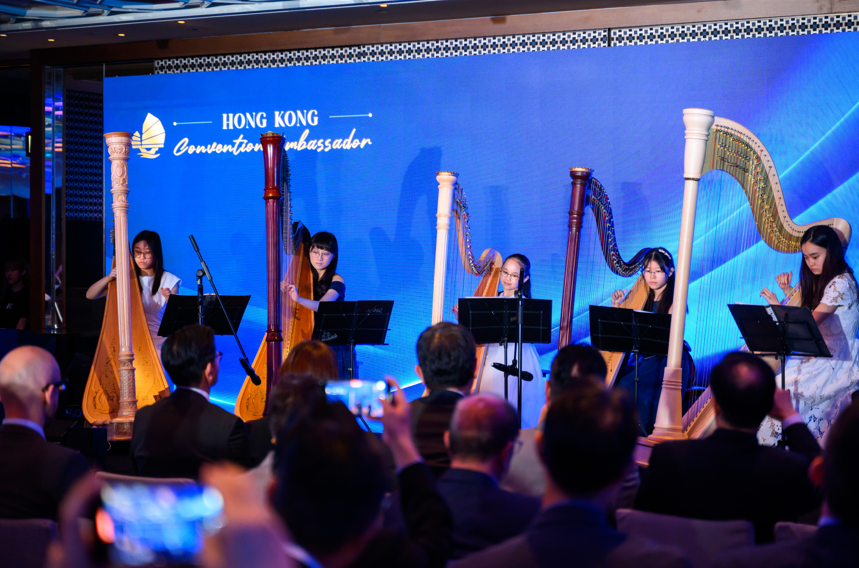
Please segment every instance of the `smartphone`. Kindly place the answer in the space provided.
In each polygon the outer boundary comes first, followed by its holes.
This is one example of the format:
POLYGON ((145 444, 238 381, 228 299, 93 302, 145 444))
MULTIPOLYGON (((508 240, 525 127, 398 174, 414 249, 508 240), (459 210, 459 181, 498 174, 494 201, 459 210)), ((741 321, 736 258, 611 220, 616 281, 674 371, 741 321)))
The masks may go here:
POLYGON ((198 563, 198 556, 202 549, 204 536, 216 533, 222 527, 223 498, 216 489, 199 484, 107 482, 101 492, 101 505, 95 510, 95 531, 99 541, 107 544, 109 558, 116 564, 131 566, 166 565, 193 565, 198 563))
POLYGON ((383 415, 381 401, 390 398, 390 386, 385 380, 362 380, 354 379, 352 380, 331 380, 326 382, 325 387, 326 396, 330 400, 338 400, 344 403, 353 414, 379 418, 383 415))

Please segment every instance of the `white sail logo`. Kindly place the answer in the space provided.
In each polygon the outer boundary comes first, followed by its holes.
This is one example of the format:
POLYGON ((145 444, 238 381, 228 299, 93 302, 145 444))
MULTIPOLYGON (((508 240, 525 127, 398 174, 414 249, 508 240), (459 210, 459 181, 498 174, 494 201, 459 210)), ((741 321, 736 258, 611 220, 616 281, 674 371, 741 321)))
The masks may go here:
POLYGON ((139 156, 146 158, 153 159, 159 156, 156 150, 163 148, 166 136, 164 128, 160 120, 148 112, 143 125, 143 132, 142 136, 138 131, 134 133, 132 139, 132 147, 140 151, 139 156))

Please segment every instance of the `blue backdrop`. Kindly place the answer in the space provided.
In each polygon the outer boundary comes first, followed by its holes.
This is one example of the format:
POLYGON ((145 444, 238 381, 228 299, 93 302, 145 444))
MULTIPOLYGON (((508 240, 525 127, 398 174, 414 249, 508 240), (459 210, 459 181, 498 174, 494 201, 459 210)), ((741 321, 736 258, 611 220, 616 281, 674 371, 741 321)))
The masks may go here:
MULTIPOLYGON (((505 255, 522 252, 532 259, 533 296, 553 299, 555 327, 559 323, 570 189, 568 167, 589 166, 611 196, 621 252, 627 258, 646 245, 677 249, 683 182, 683 108, 700 107, 739 122, 758 135, 776 159, 791 216, 802 223, 833 216, 857 220, 859 144, 859 35, 838 34, 396 61, 112 78, 105 80, 105 131, 141 132, 147 113, 160 119, 167 136, 157 158, 141 158, 135 150, 129 163, 130 236, 145 228, 161 233, 166 268, 183 279, 182 293, 193 294, 198 261, 187 236, 194 233, 222 294, 252 294, 251 303, 238 335, 252 359, 265 329, 265 259, 262 155, 252 147, 263 131, 282 132, 290 143, 295 217, 312 231, 333 231, 341 245, 338 272, 347 280, 347 299, 390 299, 396 301, 386 347, 358 349, 361 375, 368 378, 391 374, 406 385, 416 382, 414 342, 431 317, 438 170, 457 171, 468 195, 475 252, 491 246, 505 255)), ((716 175, 701 191, 687 337, 701 360, 742 344, 724 305, 756 301, 763 286, 775 287, 775 273, 799 268, 800 256, 774 253, 761 244, 730 252, 725 240, 749 231, 751 220, 739 186, 716 175)), ((596 262, 593 221, 586 218, 584 255, 595 262, 580 267, 574 339, 587 339, 587 304, 606 303, 611 290, 630 285, 596 262)), ((226 354, 214 397, 231 408, 244 379, 234 341, 220 337, 217 347, 226 354)), ((546 369, 556 345, 540 347, 546 369)), ((847 257, 855 265, 855 249, 847 257)))

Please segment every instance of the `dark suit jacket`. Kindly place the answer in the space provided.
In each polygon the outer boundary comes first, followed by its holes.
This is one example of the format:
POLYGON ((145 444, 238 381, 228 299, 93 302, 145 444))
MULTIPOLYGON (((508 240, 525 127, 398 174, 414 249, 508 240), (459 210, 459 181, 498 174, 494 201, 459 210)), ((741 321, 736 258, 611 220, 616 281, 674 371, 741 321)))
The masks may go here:
POLYGON ((444 389, 432 390, 427 396, 415 400, 410 403, 411 410, 412 432, 417 448, 426 463, 438 479, 450 466, 450 459, 444 444, 443 435, 449 428, 450 420, 457 402, 464 397, 461 393, 444 389))
POLYGON ((635 509, 677 516, 710 520, 747 520, 755 524, 756 542, 773 541, 773 525, 779 521, 796 521, 799 515, 819 505, 820 500, 817 492, 807 477, 810 456, 821 450, 804 424, 796 424, 786 429, 787 440, 794 452, 759 445, 754 434, 722 429, 716 430, 709 438, 663 443, 654 448, 635 501, 635 509))
POLYGON ((201 463, 229 460, 243 466, 249 465, 248 434, 242 420, 206 400, 201 394, 185 389, 178 389, 171 395, 137 411, 135 418, 131 443, 131 452, 138 474, 147 477, 175 477, 196 478, 201 463))
POLYGON ((483 473, 463 469, 451 468, 441 477, 437 484, 438 490, 450 509, 454 524, 453 533, 454 548, 451 558, 458 559, 523 533, 526 528, 539 511, 541 504, 539 499, 502 490, 495 479, 483 473))
POLYGON ((815 535, 805 539, 733 551, 720 558, 715 564, 720 568, 756 568, 760 567, 773 568, 846 568, 859 566, 859 529, 838 525, 820 527, 815 535))
POLYGON ((7 424, 0 427, 0 518, 12 519, 41 518, 56 520, 58 506, 70 486, 89 471, 88 462, 84 456, 74 451, 48 442, 36 432, 24 426, 7 424))
POLYGON ((621 533, 611 527, 602 512, 584 503, 570 501, 565 503, 557 504, 541 511, 524 534, 453 563, 449 568, 570 568, 594 568, 627 567, 631 568, 686 567, 688 562, 681 552, 654 544, 649 541, 621 533))

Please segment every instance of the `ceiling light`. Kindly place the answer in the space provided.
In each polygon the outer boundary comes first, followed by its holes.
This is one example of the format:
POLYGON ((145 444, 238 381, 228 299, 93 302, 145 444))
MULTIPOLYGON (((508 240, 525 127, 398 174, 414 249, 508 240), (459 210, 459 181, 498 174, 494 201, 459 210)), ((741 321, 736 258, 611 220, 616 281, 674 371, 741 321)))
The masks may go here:
POLYGON ((382 8, 385 8, 389 5, 385 4, 380 4, 379 6, 382 8))
POLYGON ((186 22, 181 20, 176 23, 183 24, 186 22))
POLYGON ((120 33, 116 35, 118 35, 118 37, 123 37, 126 35, 122 33, 120 33))
POLYGON ((0 37, 7 37, 7 34, 0 34, 0 37))
POLYGON ((53 39, 48 39, 47 41, 52 42, 56 41, 53 39))

